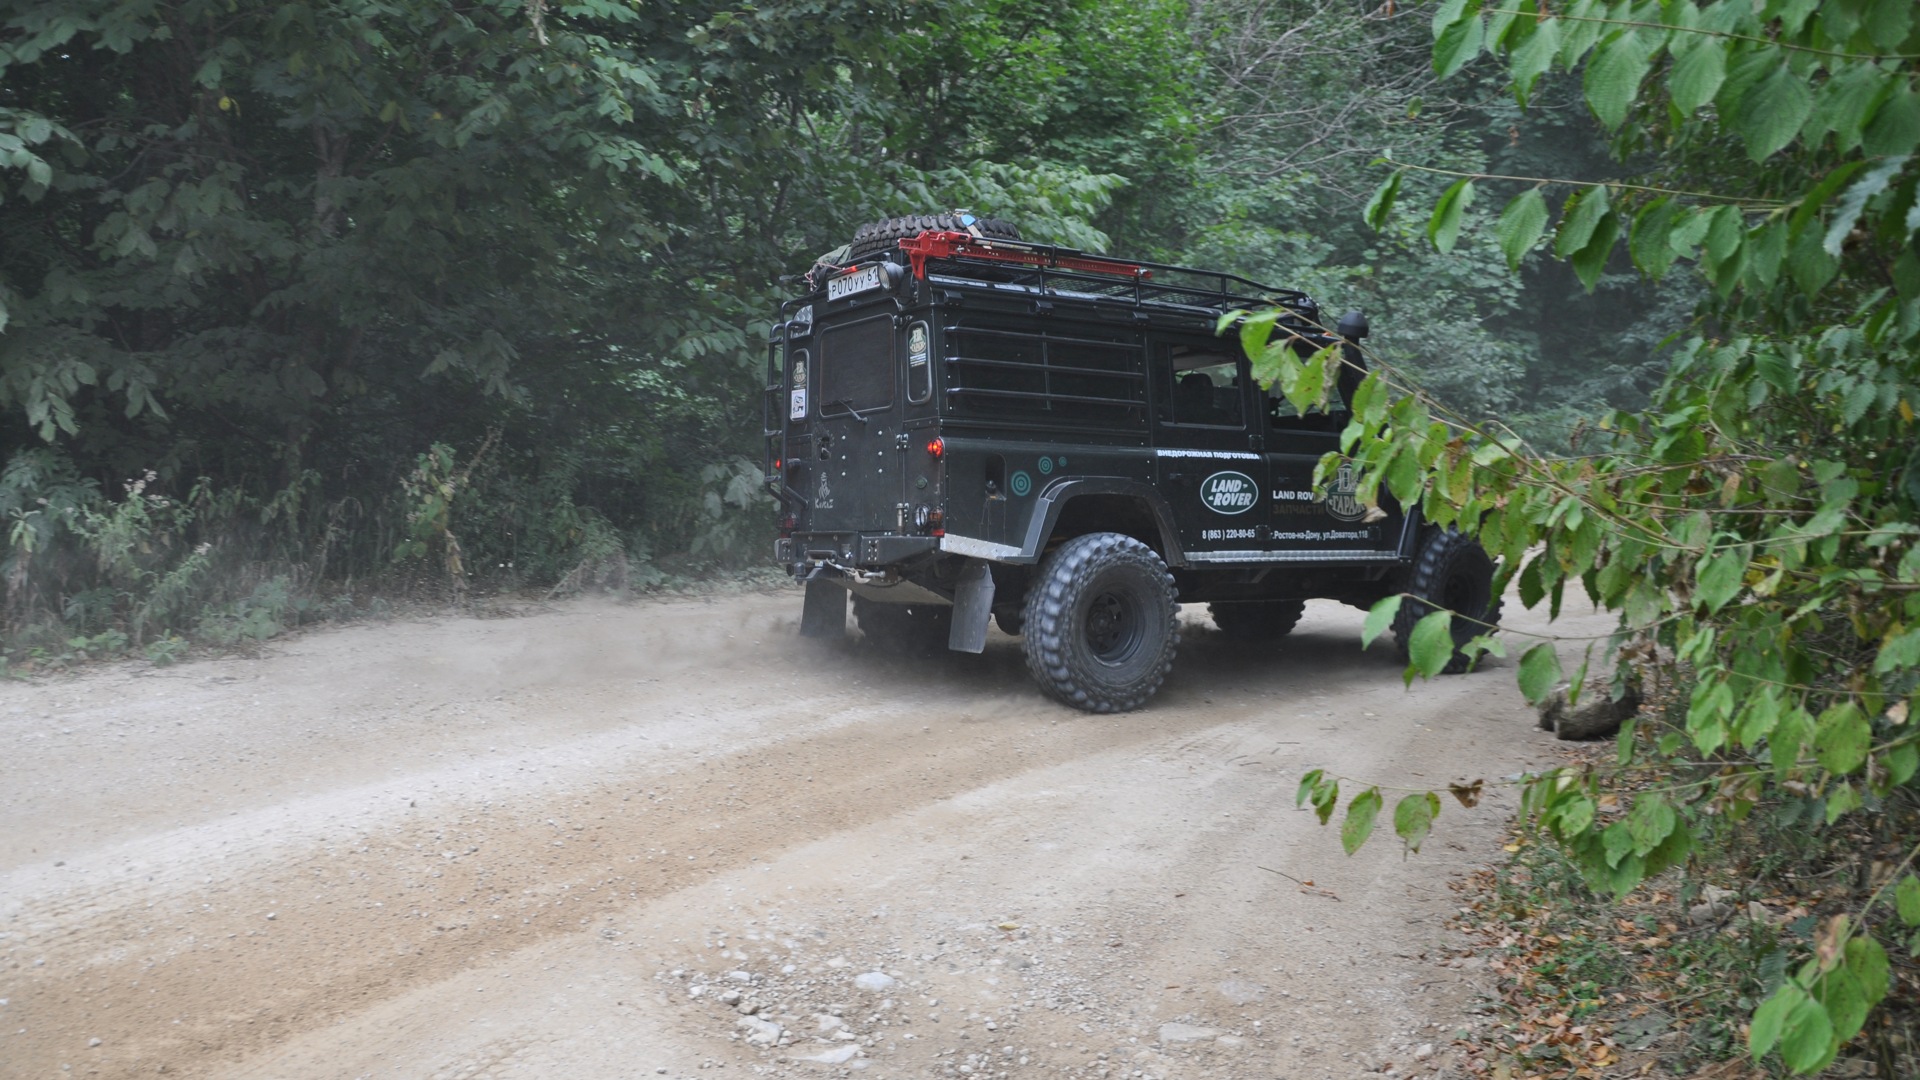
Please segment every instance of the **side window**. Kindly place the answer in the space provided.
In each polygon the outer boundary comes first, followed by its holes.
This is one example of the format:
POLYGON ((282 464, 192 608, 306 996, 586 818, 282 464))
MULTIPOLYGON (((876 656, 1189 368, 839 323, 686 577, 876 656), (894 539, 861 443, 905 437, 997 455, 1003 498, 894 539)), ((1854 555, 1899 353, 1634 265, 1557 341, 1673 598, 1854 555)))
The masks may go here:
MULTIPOLYGON (((1288 431, 1317 431, 1338 430, 1345 425, 1332 414, 1345 413, 1346 407, 1337 384, 1329 387, 1327 407, 1312 406, 1306 413, 1301 413, 1282 395, 1277 386, 1265 393, 1264 406, 1271 429, 1277 432, 1288 431)), ((1296 347, 1303 359, 1311 355, 1311 346, 1300 345, 1296 347)))
POLYGON ((1154 374, 1159 417, 1162 422, 1183 425, 1245 428, 1242 364, 1238 357, 1221 351, 1217 345, 1201 346, 1176 343, 1161 343, 1155 350, 1154 374))

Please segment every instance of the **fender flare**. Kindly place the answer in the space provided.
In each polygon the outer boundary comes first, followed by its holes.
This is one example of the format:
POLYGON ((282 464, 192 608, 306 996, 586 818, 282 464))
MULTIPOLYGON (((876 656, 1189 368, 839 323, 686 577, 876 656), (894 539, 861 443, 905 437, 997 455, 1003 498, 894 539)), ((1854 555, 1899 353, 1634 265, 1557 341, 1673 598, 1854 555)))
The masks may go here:
POLYGON ((1162 549, 1168 566, 1184 566, 1186 562, 1170 506, 1160 491, 1148 483, 1120 477, 1081 477, 1055 481, 1040 492, 1022 544, 1020 562, 1037 563, 1067 503, 1078 497, 1093 495, 1115 495, 1139 500, 1148 508, 1159 531, 1162 549))

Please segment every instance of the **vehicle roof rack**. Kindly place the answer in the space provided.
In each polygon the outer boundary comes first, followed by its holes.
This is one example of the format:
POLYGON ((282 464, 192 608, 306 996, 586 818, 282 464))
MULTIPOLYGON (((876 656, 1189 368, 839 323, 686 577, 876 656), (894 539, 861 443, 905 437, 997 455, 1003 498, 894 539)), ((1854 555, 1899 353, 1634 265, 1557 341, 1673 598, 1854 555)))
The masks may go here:
POLYGON ((1020 241, 978 238, 965 233, 928 231, 899 241, 916 278, 926 280, 930 275, 966 279, 989 275, 997 283, 1027 286, 1041 292, 1078 296, 1090 299, 1202 309, 1218 313, 1240 308, 1279 305, 1311 320, 1318 319, 1318 306, 1302 291, 1271 286, 1236 275, 1168 264, 1118 259, 1059 246, 1020 241))

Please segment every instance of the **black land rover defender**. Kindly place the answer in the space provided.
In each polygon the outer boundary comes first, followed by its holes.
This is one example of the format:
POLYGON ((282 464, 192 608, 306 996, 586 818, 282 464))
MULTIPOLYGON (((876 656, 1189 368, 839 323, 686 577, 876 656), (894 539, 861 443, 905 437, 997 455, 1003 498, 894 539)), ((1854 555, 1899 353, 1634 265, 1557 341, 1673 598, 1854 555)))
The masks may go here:
POLYGON ((1365 318, 1348 314, 1331 334, 1308 296, 1219 273, 1111 258, 1021 241, 1006 224, 958 213, 895 219, 863 227, 841 257, 815 266, 772 328, 766 398, 767 481, 783 506, 775 558, 806 586, 802 634, 843 635, 849 594, 862 632, 886 649, 983 651, 989 617, 1022 641, 1033 677, 1054 698, 1091 712, 1127 711, 1147 702, 1170 670, 1178 641, 1176 599, 1205 603, 1223 634, 1273 640, 1293 629, 1308 598, 1331 598, 1362 606, 1407 592, 1395 628, 1402 645, 1430 603, 1453 610, 1457 646, 1498 619, 1491 560, 1471 538, 1429 526, 1384 495, 1376 508, 1359 503, 1348 469, 1323 491, 1311 483, 1317 461, 1338 447, 1344 403, 1360 378, 1365 318), (1301 415, 1254 383, 1237 337, 1214 332, 1223 312, 1276 305, 1286 311, 1278 327, 1305 353, 1340 341, 1346 360, 1333 413, 1301 415))

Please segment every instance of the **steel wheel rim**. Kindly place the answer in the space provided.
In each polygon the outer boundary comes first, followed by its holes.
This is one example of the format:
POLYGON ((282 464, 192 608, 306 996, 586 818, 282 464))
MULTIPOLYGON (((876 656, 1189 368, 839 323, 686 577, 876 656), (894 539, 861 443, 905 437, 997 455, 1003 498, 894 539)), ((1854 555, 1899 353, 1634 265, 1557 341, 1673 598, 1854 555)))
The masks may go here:
POLYGON ((1088 604, 1083 622, 1083 638, 1092 657, 1106 664, 1117 664, 1125 661, 1138 649, 1142 631, 1141 606, 1136 598, 1123 591, 1108 589, 1095 594, 1088 604))

